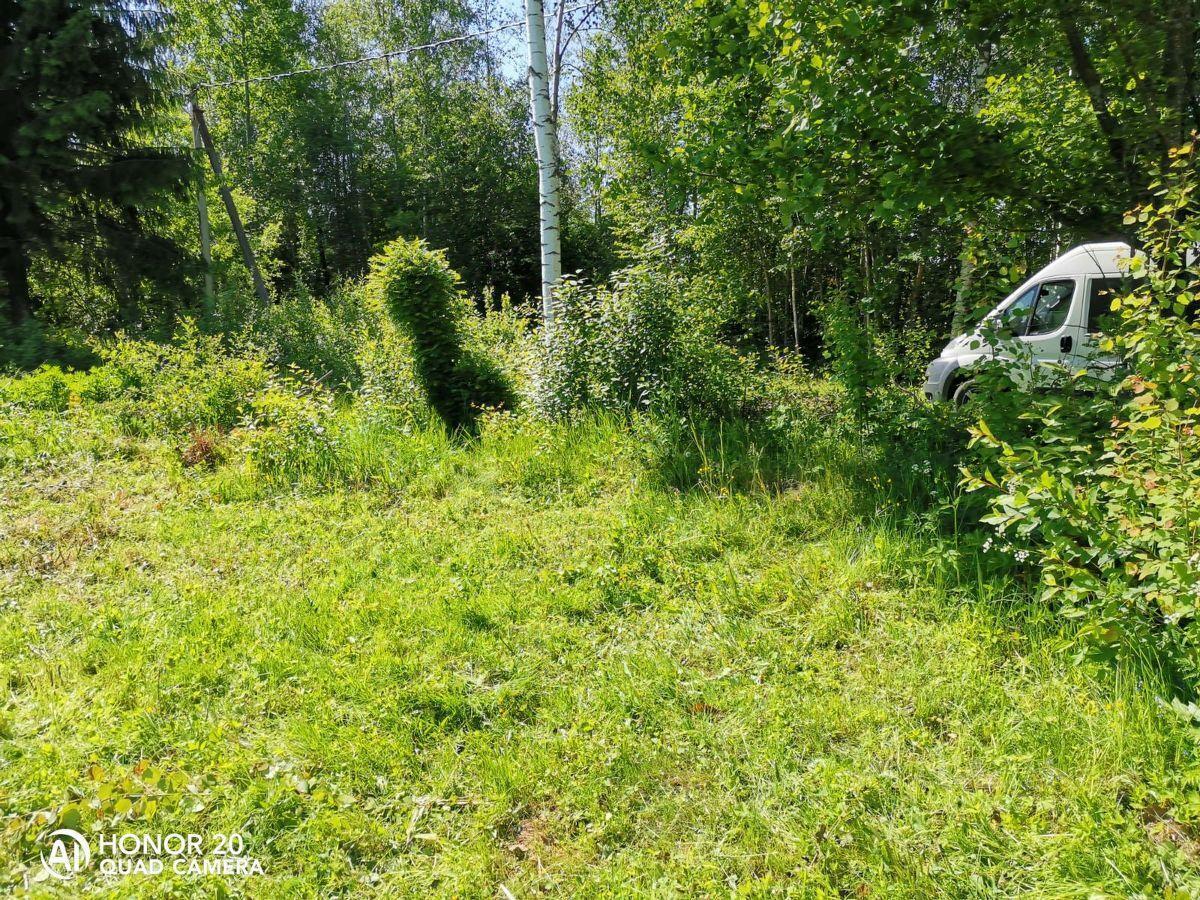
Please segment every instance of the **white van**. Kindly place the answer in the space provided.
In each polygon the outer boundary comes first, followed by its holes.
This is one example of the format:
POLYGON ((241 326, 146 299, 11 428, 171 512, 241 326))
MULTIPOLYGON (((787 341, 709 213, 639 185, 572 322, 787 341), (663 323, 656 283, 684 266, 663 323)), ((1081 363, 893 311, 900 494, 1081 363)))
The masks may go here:
POLYGON ((1008 362, 1012 379, 1021 387, 1036 383, 1041 371, 1088 368, 1099 377, 1111 377, 1118 360, 1098 354, 1095 338, 1101 318, 1109 312, 1113 297, 1120 295, 1132 248, 1127 243, 1090 243, 1073 248, 1028 279, 991 312, 972 333, 954 338, 928 367, 924 393, 929 400, 964 403, 973 389, 972 367, 983 360, 999 359, 1008 362), (993 349, 984 335, 989 330, 1009 338, 993 349))

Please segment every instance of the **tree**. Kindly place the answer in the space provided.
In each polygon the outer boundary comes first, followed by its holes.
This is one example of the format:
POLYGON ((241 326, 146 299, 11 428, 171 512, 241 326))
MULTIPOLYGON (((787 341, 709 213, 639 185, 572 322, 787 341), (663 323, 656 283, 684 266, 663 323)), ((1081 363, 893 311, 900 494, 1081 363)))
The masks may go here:
POLYGON ((389 243, 372 261, 366 291, 382 308, 387 308, 395 322, 411 339, 415 371, 432 409, 450 430, 474 431, 479 415, 486 409, 510 409, 515 401, 511 388, 503 373, 489 360, 466 345, 467 319, 473 313, 468 299, 461 293, 459 275, 450 268, 443 252, 430 250, 423 241, 399 238, 389 243))
MULTIPOLYGON (((991 303, 1064 244, 1120 234, 1122 214, 1145 192, 1168 147, 1200 123, 1196 79, 1199 68, 1195 0, 954 0, 933 4, 919 0, 617 0, 605 6, 609 33, 588 53, 586 73, 567 102, 586 138, 599 146, 597 173, 620 245, 635 256, 663 245, 682 263, 711 275, 741 270, 762 296, 748 311, 747 331, 761 343, 778 343, 779 298, 786 296, 824 322, 822 311, 837 304, 858 318, 856 337, 876 342, 883 332, 943 338, 953 319, 957 282, 964 312, 985 299, 991 303)), ((930 348, 914 345, 906 356, 924 356, 930 348)))
POLYGON ((10 324, 26 323, 40 302, 30 283, 31 260, 38 253, 55 259, 82 253, 91 276, 115 290, 123 318, 129 318, 147 279, 166 285, 180 272, 185 259, 172 242, 157 235, 154 226, 162 203, 185 189, 190 165, 187 156, 177 150, 140 144, 164 98, 154 35, 163 17, 140 6, 136 11, 117 0, 0 0, 0 276, 4 284, 3 304, 10 324))
MULTIPOLYGON (((247 230, 276 295, 304 289, 320 296, 344 279, 363 275, 371 256, 399 233, 444 249, 470 295, 522 298, 538 293, 538 234, 529 224, 538 215, 536 174, 525 80, 498 74, 501 68, 485 38, 462 40, 379 60, 275 80, 242 82, 276 73, 302 70, 459 37, 492 25, 486 4, 461 0, 332 0, 318 4, 276 0, 173 0, 172 50, 188 83, 230 82, 200 93, 211 131, 246 210, 247 230)), ((226 290, 244 279, 236 263, 221 273, 221 263, 237 256, 217 235, 216 257, 226 290)))
POLYGON ((553 289, 561 275, 561 248, 559 218, 559 185, 557 131, 551 99, 549 64, 547 59, 543 5, 541 0, 526 0, 526 14, 529 66, 528 71, 533 125, 538 162, 543 318, 547 333, 553 322, 553 289))

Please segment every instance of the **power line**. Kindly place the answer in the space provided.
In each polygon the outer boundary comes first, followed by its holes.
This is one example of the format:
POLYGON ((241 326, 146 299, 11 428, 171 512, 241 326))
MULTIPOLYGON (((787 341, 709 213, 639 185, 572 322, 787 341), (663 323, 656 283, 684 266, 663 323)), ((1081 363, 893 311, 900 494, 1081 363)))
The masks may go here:
MULTIPOLYGON (((524 27, 526 21, 520 20, 507 23, 475 32, 455 36, 424 44, 415 45, 399 49, 318 66, 245 78, 211 82, 201 82, 194 85, 192 90, 228 87, 275 81, 297 76, 319 73, 369 62, 385 60, 419 51, 432 50, 445 46, 487 36, 520 27, 524 27)), ((573 12, 591 5, 585 1, 566 8, 563 12, 573 12)))

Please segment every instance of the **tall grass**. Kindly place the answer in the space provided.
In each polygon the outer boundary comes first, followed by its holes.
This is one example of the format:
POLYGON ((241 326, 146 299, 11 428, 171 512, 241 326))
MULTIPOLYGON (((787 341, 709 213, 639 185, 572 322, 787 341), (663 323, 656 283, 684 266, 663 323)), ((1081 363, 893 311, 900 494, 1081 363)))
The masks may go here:
POLYGON ((276 376, 238 401, 246 410, 231 427, 209 429, 217 450, 184 463, 191 431, 129 434, 117 398, 92 399, 72 380, 64 406, 47 390, 0 381, 0 652, 9 689, 0 713, 0 890, 20 890, 36 874, 47 828, 70 822, 107 832, 241 832, 267 874, 253 884, 174 877, 113 882, 89 872, 69 888, 108 897, 220 892, 289 896, 551 896, 1159 896, 1197 893, 1198 757, 1193 733, 1159 702, 1155 671, 1083 656, 1071 627, 1030 602, 1019 571, 996 571, 977 543, 915 513, 929 508, 928 478, 819 404, 733 423, 586 413, 554 423, 506 413, 484 416, 476 437, 454 437, 403 404, 334 396, 320 385, 276 376))

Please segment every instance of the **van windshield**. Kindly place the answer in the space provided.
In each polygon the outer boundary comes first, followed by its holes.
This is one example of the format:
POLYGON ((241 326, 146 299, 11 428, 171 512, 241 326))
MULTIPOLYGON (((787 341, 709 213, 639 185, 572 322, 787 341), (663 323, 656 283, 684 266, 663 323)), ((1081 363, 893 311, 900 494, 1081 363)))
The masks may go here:
POLYGON ((1036 285, 1022 294, 1008 306, 1000 312, 999 319, 1002 324, 1013 336, 1025 335, 1038 290, 1036 285))

